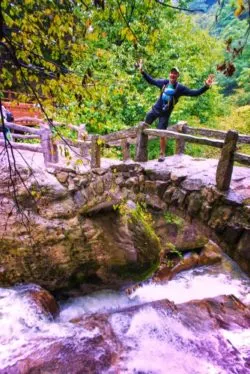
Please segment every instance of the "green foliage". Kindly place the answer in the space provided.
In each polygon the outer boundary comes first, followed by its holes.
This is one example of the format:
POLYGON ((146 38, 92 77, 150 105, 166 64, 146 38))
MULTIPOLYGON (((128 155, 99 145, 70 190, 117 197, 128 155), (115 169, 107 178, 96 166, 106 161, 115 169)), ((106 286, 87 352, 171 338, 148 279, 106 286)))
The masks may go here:
POLYGON ((184 220, 180 217, 176 215, 169 211, 168 211, 164 213, 164 218, 166 222, 166 223, 175 224, 178 226, 183 226, 184 220))
POLYGON ((177 249, 173 243, 169 242, 166 243, 166 249, 165 247, 164 253, 166 253, 166 257, 161 260, 161 262, 166 264, 167 266, 167 267, 171 268, 175 266, 177 261, 175 260, 179 259, 177 260, 183 259, 183 254, 177 249))
MULTIPOLYGON (((221 53, 221 45, 209 36, 207 32, 198 29, 189 17, 149 0, 127 1, 120 2, 113 0, 105 3, 104 9, 95 6, 93 1, 88 0, 76 4, 70 1, 45 0, 41 2, 26 0, 23 5, 17 0, 10 3, 5 0, 1 4, 5 24, 10 28, 20 30, 20 32, 9 32, 18 59, 31 68, 11 69, 7 66, 3 66, 3 79, 5 88, 14 88, 22 85, 24 76, 40 95, 40 99, 50 117, 77 123, 86 123, 88 131, 103 134, 123 128, 132 126, 143 119, 159 94, 159 90, 148 85, 134 67, 134 62, 140 58, 144 59, 146 68, 154 77, 166 77, 171 66, 178 65, 182 73, 181 78, 182 82, 193 87, 202 86, 205 77, 213 70, 215 60, 219 60, 221 53), (42 68, 38 71, 32 69, 37 66, 42 68)), ((206 121, 209 112, 217 114, 220 95, 215 89, 198 99, 189 99, 178 107, 173 121, 195 115, 200 117, 202 122, 206 121)), ((21 99, 28 99, 24 95, 21 99)), ((68 135, 73 136, 71 130, 68 135)))

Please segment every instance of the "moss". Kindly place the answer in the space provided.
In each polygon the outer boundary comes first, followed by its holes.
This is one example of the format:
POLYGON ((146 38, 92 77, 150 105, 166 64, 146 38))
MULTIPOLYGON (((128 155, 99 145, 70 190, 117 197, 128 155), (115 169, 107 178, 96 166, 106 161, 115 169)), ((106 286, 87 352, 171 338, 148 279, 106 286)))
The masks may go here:
POLYGON ((184 220, 180 217, 176 215, 171 212, 168 211, 163 215, 166 222, 166 223, 171 224, 175 224, 180 227, 183 227, 184 223, 184 220))
POLYGON ((136 209, 131 210, 130 213, 132 221, 135 221, 132 223, 142 223, 143 226, 146 233, 148 237, 154 241, 158 242, 159 246, 160 245, 160 241, 153 227, 153 220, 151 214, 145 210, 147 209, 143 207, 143 206, 138 203, 136 205, 136 209))
POLYGON ((123 266, 112 266, 111 271, 119 275, 120 278, 124 280, 128 280, 137 281, 135 282, 143 281, 151 277, 151 275, 155 273, 155 271, 158 269, 160 262, 158 258, 155 262, 151 263, 145 263, 141 266, 137 263, 133 263, 123 266))

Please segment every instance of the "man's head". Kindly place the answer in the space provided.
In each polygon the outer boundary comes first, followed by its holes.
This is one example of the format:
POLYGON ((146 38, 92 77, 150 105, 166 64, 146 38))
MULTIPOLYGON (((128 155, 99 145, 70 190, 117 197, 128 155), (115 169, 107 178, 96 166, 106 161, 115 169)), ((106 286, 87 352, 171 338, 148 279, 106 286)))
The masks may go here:
POLYGON ((173 67, 170 71, 169 76, 169 80, 171 84, 172 84, 176 83, 180 74, 178 69, 177 67, 173 67))

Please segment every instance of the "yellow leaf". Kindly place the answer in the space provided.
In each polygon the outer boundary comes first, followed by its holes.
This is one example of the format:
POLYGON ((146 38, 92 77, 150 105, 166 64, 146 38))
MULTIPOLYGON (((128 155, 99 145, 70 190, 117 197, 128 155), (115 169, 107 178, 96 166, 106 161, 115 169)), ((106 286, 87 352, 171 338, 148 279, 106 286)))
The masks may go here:
POLYGON ((239 17, 245 9, 244 4, 244 0, 237 0, 237 7, 234 13, 235 16, 239 17))

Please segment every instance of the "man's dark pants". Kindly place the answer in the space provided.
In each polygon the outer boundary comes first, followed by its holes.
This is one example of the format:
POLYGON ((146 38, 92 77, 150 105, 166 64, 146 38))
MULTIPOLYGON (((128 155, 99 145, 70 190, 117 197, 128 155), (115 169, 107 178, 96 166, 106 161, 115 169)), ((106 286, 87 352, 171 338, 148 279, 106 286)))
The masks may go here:
POLYGON ((151 111, 147 113, 145 120, 146 123, 150 125, 158 118, 159 118, 157 129, 164 130, 168 127, 169 118, 171 113, 167 112, 159 112, 152 109, 151 111))

